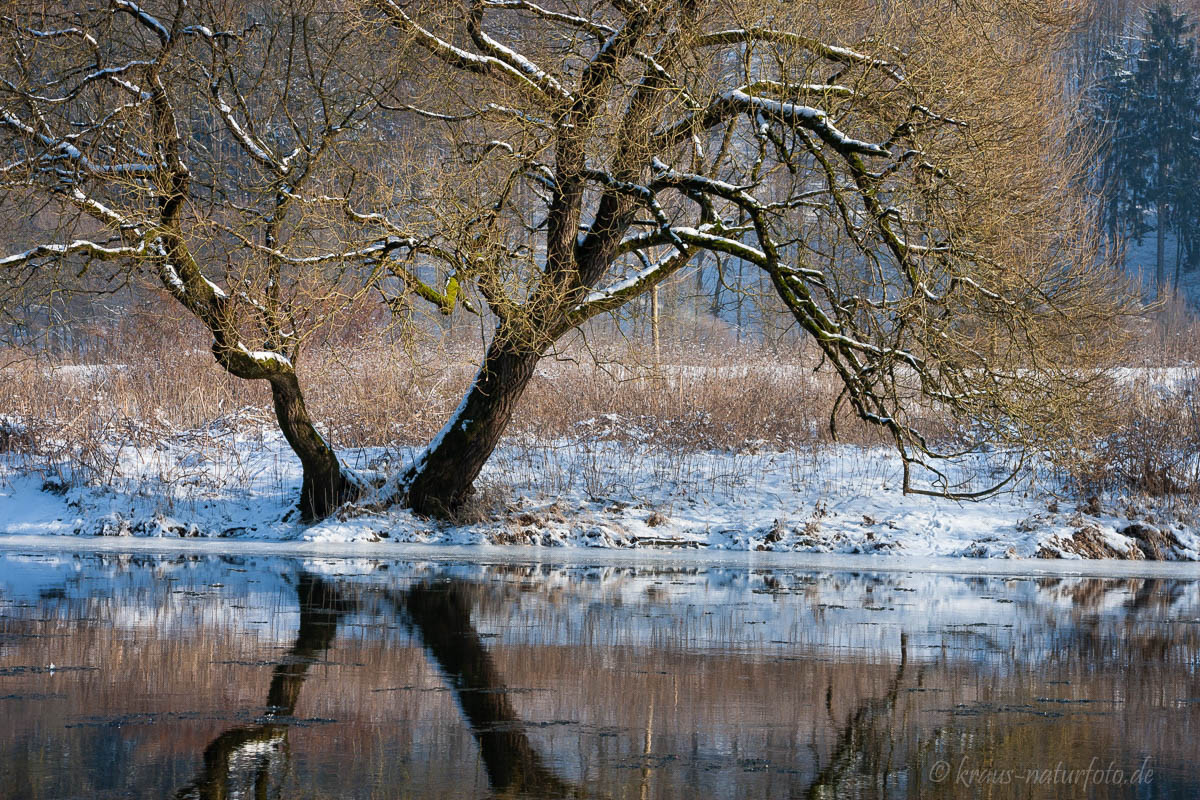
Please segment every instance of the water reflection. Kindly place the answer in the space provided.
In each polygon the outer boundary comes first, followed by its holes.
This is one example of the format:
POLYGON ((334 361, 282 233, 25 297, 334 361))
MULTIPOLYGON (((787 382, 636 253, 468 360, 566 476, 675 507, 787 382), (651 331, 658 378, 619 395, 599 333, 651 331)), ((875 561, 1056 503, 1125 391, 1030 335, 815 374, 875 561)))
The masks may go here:
MULTIPOLYGON (((550 771, 529 741, 522 722, 508 698, 506 685, 470 621, 473 598, 480 587, 464 580, 441 583, 421 583, 405 591, 384 590, 381 595, 393 612, 405 618, 444 675, 474 736, 492 789, 501 796, 582 796, 582 792, 550 771)), ((320 660, 334 642, 340 620, 349 612, 365 610, 361 601, 344 593, 334 584, 308 572, 300 572, 296 589, 300 620, 296 641, 282 662, 274 667, 268 692, 266 722, 234 727, 218 735, 204 751, 202 770, 198 778, 175 795, 179 799, 222 800, 232 797, 277 797, 272 774, 286 771, 288 728, 310 665, 320 660)))
POLYGON ((1159 579, 1033 578, 744 569, 712 566, 638 568, 238 558, 0 554, 0 715, 14 722, 0 729, 0 797, 640 797, 1200 797, 1200 584, 1159 579))
MULTIPOLYGON (((831 719, 838 728, 836 742, 826 764, 809 785, 805 797, 814 798, 860 796, 870 789, 884 791, 902 788, 902 784, 896 786, 889 768, 895 705, 908 667, 907 634, 901 634, 900 662, 884 696, 863 699, 840 725, 831 719)), ((827 709, 832 706, 832 685, 827 694, 827 709)))
POLYGON ((387 593, 396 606, 406 612, 413 627, 452 688, 479 747, 491 788, 502 795, 575 796, 582 794, 545 766, 542 758, 531 744, 521 719, 511 703, 508 690, 500 673, 471 622, 471 612, 481 587, 461 580, 452 580, 440 584, 422 583, 401 594, 387 593))
POLYGON ((287 758, 288 726, 310 666, 321 658, 334 642, 339 620, 355 606, 340 597, 336 588, 318 576, 301 571, 296 587, 300 621, 295 642, 282 661, 274 667, 267 695, 265 722, 235 727, 220 734, 204 749, 202 770, 195 780, 176 794, 178 799, 222 800, 233 797, 270 797, 272 766, 279 772, 287 767, 276 763, 287 758))

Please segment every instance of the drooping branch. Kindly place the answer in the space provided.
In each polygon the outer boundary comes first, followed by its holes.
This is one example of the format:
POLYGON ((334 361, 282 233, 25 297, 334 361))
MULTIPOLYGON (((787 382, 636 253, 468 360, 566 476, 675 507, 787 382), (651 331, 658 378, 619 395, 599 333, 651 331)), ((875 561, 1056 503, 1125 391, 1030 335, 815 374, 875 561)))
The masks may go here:
MULTIPOLYGON (((518 165, 537 202, 517 204, 499 190, 479 202, 507 221, 497 237, 537 236, 536 256, 470 272, 477 285, 524 281, 525 299, 509 305, 489 348, 497 378, 486 361, 478 379, 519 395, 530 365, 557 336, 599 313, 614 310, 671 276, 704 250, 751 265, 766 277, 776 299, 814 343, 843 389, 830 412, 832 425, 843 407, 891 437, 905 466, 905 489, 917 490, 909 467, 924 464, 947 494, 950 482, 934 462, 989 442, 1017 450, 1052 433, 1053 424, 1037 406, 1038 394, 1065 395, 1081 384, 1066 365, 1078 363, 1059 322, 1064 315, 1085 324, 1113 318, 1122 301, 1096 278, 1069 176, 1071 157, 1061 149, 1063 121, 1041 72, 1014 72, 1008 46, 1021 53, 1036 8, 1005 2, 994 16, 944 5, 896 8, 888 27, 865 36, 790 4, 730 12, 709 3, 612 4, 616 13, 534 5, 524 0, 465 0, 463 30, 452 16, 429 15, 426 43, 449 69, 474 75, 468 110, 422 104, 419 118, 445 125, 447 141, 479 154, 477 165, 494 167, 496 185, 518 165), (569 107, 514 103, 513 80, 478 66, 500 53, 482 29, 485 9, 517 14, 525 27, 520 58, 505 54, 510 68, 548 74, 575 99, 569 107), (1060 207, 1072 222, 1055 231, 1039 229, 1036 214, 1060 207), (541 30, 565 33, 563 49, 541 47, 541 30), (981 25, 989 31, 990 51, 972 38, 981 25), (444 52, 452 40, 479 51, 444 52), (938 415, 953 422, 932 435, 938 415), (928 40, 904 34, 914 28, 931 33, 928 40)), ((443 429, 458 448, 459 431, 487 427, 489 443, 504 423, 484 426, 478 417, 511 413, 511 400, 488 402, 473 387, 460 415, 443 429)), ((431 466, 450 440, 440 436, 405 479, 428 497, 421 475, 450 474, 448 465, 431 466)), ((519 246, 501 240, 494 249, 513 253, 519 246)))

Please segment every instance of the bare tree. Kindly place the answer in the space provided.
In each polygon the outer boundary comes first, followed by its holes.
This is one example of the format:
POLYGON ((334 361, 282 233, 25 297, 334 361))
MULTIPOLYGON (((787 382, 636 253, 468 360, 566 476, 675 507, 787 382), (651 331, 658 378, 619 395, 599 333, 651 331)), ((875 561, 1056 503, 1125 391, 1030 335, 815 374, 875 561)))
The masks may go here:
POLYGON ((296 364, 303 344, 363 292, 414 292, 449 311, 456 301, 419 278, 410 264, 421 243, 402 235, 382 217, 356 210, 355 199, 384 195, 394 207, 404 209, 404 187, 372 175, 388 130, 366 128, 379 96, 386 95, 404 76, 398 71, 379 76, 337 4, 292 0, 260 3, 110 0, 106 3, 9 2, 0 23, 4 66, 0 68, 0 185, 13 197, 59 216, 58 234, 0 260, 8 284, 17 284, 27 275, 66 266, 66 286, 105 266, 107 276, 146 274, 210 333, 215 361, 236 378, 268 381, 279 426, 304 467, 299 509, 303 520, 317 520, 360 493, 362 486, 318 431, 306 407, 296 364))
POLYGON ((390 25, 390 51, 428 64, 428 89, 395 105, 471 163, 476 175, 460 226, 460 281, 475 288, 496 321, 479 373, 453 417, 410 468, 390 484, 391 498, 425 514, 444 514, 458 507, 496 445, 540 359, 562 334, 647 292, 705 251, 760 269, 798 326, 811 336, 843 384, 842 398, 862 419, 889 431, 905 461, 905 489, 918 490, 906 466, 945 456, 932 436, 967 450, 987 440, 1021 446, 1054 434, 1091 375, 1078 343, 1095 352, 1114 339, 1109 326, 1123 306, 1082 232, 1089 227, 1072 186, 1075 164, 1069 153, 1053 53, 1069 21, 1061 5, 1032 0, 825 5, 729 0, 613 0, 604 3, 465 0, 448 4, 363 0, 368 21, 390 25))
POLYGON ((109 0, 108 5, 17 3, 4 19, 5 66, 0 69, 0 180, 11 195, 38 199, 62 215, 61 236, 0 260, 9 273, 58 265, 145 270, 212 334, 214 357, 232 375, 269 382, 281 428, 304 466, 301 516, 318 519, 362 490, 307 415, 296 367, 302 344, 363 293, 380 291, 391 305, 412 294, 447 312, 464 305, 494 324, 479 373, 450 421, 385 494, 423 514, 453 513, 497 444, 541 358, 563 334, 652 290, 704 253, 755 271, 843 383, 842 404, 891 435, 905 463, 905 490, 919 491, 907 467, 924 463, 952 493, 935 460, 983 445, 1042 446, 1063 431, 1125 306, 1088 242, 1054 56, 1068 18, 1061 5, 1042 0, 911 0, 882 8, 852 0, 816 8, 782 0, 610 0, 604 3, 458 0, 452 4, 357 0, 353 16, 335 0, 278 0, 250 6, 226 0, 109 0))

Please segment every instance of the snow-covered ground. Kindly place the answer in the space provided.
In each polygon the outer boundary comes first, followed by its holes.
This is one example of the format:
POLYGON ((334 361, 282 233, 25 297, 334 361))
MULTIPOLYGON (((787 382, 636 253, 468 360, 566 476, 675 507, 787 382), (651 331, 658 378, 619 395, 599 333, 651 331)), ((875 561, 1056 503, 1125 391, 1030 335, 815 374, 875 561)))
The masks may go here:
MULTIPOLYGON (((196 537, 322 543, 510 544, 514 545, 772 551, 987 558, 1090 557, 1200 560, 1200 533, 1189 511, 1139 507, 1114 498, 1096 497, 1082 508, 1026 481, 1008 492, 975 503, 902 494, 899 463, 892 452, 845 446, 786 452, 665 452, 655 447, 593 438, 545 443, 509 441, 496 453, 479 480, 476 521, 454 525, 423 519, 401 510, 370 511, 371 497, 314 526, 299 525, 292 510, 300 482, 299 466, 280 436, 260 419, 229 418, 197 431, 181 432, 156 440, 152 446, 112 445, 112 473, 103 486, 74 486, 69 479, 23 469, 18 456, 0 454, 0 535, 38 535, 196 537)), ((364 471, 399 468, 412 452, 344 451, 349 466, 364 471)))

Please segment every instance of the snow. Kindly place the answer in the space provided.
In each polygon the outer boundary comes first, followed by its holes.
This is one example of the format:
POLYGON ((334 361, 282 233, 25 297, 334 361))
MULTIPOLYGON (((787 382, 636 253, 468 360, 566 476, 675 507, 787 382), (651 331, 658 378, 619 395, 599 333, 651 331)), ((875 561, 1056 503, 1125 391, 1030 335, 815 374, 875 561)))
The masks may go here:
MULTIPOLYGON (((266 414, 251 410, 217 420, 204 428, 103 445, 117 466, 107 486, 79 486, 70 473, 50 476, 24 468, 18 454, 0 454, 0 541, 13 536, 149 537, 154 540, 217 537, 223 552, 235 541, 385 548, 392 544, 465 545, 520 544, 546 549, 564 547, 637 550, 639 558, 652 551, 850 554, 913 558, 1032 559, 1048 553, 1074 558, 1070 541, 1081 530, 1121 555, 1135 542, 1120 532, 1133 522, 1156 527, 1177 539, 1176 558, 1200 560, 1200 535, 1191 517, 1162 508, 1136 507, 1108 498, 1081 510, 1026 482, 1013 491, 974 503, 902 494, 899 461, 890 450, 831 445, 780 453, 751 442, 744 451, 669 452, 656 447, 648 434, 640 443, 635 423, 618 418, 588 421, 575 439, 541 442, 505 439, 479 478, 480 495, 489 500, 481 521, 454 525, 420 518, 402 510, 372 510, 373 496, 311 527, 299 524, 293 510, 301 478, 300 466, 266 414), (606 440, 606 428, 622 430, 623 441, 606 440)), ((407 465, 422 454, 418 448, 342 450, 348 469, 372 471, 384 464, 407 465)), ((1001 468, 981 460, 980 469, 1001 468)))
POLYGON ((86 195, 75 187, 72 191, 72 197, 91 212, 108 222, 115 224, 123 228, 128 227, 137 227, 128 223, 126 219, 116 211, 86 195))
POLYGON ((254 140, 252 136, 240 125, 234 116, 232 108, 217 95, 216 100, 217 108, 230 131, 238 140, 252 157, 271 168, 277 168, 276 163, 269 153, 254 140))
POLYGON ((841 150, 876 156, 886 156, 891 153, 887 148, 881 145, 852 138, 843 133, 830 121, 827 113, 818 108, 749 95, 740 90, 734 90, 725 96, 743 107, 754 109, 788 121, 797 121, 815 131, 824 139, 832 143, 841 150))
POLYGON ((166 281, 172 289, 179 293, 185 293, 186 289, 185 285, 178 275, 173 265, 166 263, 162 266, 166 281))
POLYGON ((292 362, 285 356, 281 354, 269 351, 252 351, 247 348, 244 343, 238 342, 237 348, 252 359, 257 362, 275 363, 285 368, 289 369, 293 368, 292 362))
POLYGON ((50 374, 67 379, 79 385, 83 385, 104 380, 109 377, 127 371, 130 366, 125 364, 68 364, 55 366, 46 370, 50 374))
POLYGON ((1118 381, 1125 384, 1136 384, 1143 383, 1165 393, 1173 393, 1186 390, 1189 383, 1196 380, 1197 376, 1200 372, 1196 367, 1178 367, 1124 367, 1111 370, 1110 374, 1118 381))
POLYGON ((88 240, 75 240, 66 245, 60 244, 41 244, 23 252, 0 258, 0 267, 23 264, 35 258, 47 255, 64 255, 79 251, 83 251, 93 256, 102 258, 113 256, 134 256, 143 253, 143 244, 136 247, 107 247, 88 240))
POLYGON ((565 100, 573 99, 569 92, 565 90, 559 82, 523 55, 499 42, 478 29, 476 33, 482 45, 497 55, 498 59, 521 73, 537 86, 545 88, 565 100))
POLYGON ((218 298, 223 298, 227 297, 226 293, 216 284, 206 278, 202 278, 203 282, 207 285, 211 292, 218 298))
POLYGON ((655 262, 645 269, 635 272, 603 289, 591 291, 586 297, 583 303, 575 309, 580 311, 588 305, 603 302, 631 289, 652 278, 664 269, 665 261, 663 262, 655 262))
POLYGON ((157 19, 145 11, 135 3, 128 0, 112 0, 112 6, 124 10, 137 18, 139 22, 154 31, 159 38, 164 44, 170 40, 170 34, 166 27, 157 19))
POLYGON ((464 393, 459 403, 448 420, 429 443, 411 456, 410 466, 397 472, 384 486, 380 493, 383 498, 392 498, 407 490, 404 482, 410 470, 420 468, 428 458, 456 428, 466 431, 472 421, 463 417, 470 398, 482 376, 478 372, 471 385, 464 393))

